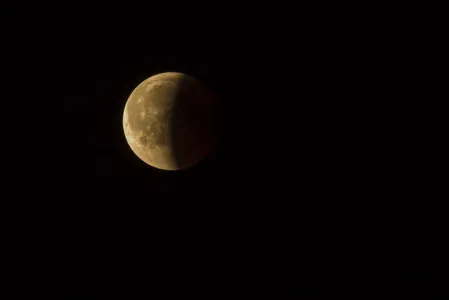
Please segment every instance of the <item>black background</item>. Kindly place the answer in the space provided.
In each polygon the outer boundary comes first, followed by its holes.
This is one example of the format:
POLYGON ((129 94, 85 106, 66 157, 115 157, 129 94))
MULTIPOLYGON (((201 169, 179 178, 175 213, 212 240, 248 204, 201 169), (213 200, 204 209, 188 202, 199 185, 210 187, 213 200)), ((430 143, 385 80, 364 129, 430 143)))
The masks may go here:
POLYGON ((412 129, 404 119, 415 102, 399 97, 401 89, 411 89, 402 75, 411 69, 406 51, 399 46, 404 35, 400 29, 383 31, 373 23, 362 22, 366 14, 344 18, 329 8, 278 16, 275 22, 271 14, 243 13, 224 18, 226 10, 217 7, 206 14, 165 17, 159 8, 127 10, 122 7, 114 10, 75 10, 71 8, 36 27, 29 27, 34 53, 27 59, 44 97, 51 94, 47 102, 53 117, 48 125, 49 143, 37 142, 44 149, 32 177, 47 178, 45 200, 34 207, 50 216, 41 222, 48 223, 48 243, 56 243, 63 262, 61 269, 72 273, 71 289, 78 292, 90 287, 115 292, 131 285, 136 291, 147 290, 148 281, 170 283, 175 278, 182 282, 194 279, 216 292, 245 288, 251 292, 271 290, 274 294, 304 285, 318 292, 322 284, 336 281, 355 282, 372 286, 372 277, 381 286, 397 284, 397 278, 419 281, 424 275, 419 272, 421 265, 409 263, 412 249, 421 233, 415 215, 404 212, 415 211, 414 203, 402 204, 401 189, 406 183, 402 174, 412 171, 404 145, 412 129), (219 143, 211 155, 192 169, 176 172, 160 171, 147 166, 132 153, 123 135, 122 116, 125 103, 132 90, 147 77, 166 71, 182 72, 198 78, 215 93, 222 107, 222 123, 219 143))

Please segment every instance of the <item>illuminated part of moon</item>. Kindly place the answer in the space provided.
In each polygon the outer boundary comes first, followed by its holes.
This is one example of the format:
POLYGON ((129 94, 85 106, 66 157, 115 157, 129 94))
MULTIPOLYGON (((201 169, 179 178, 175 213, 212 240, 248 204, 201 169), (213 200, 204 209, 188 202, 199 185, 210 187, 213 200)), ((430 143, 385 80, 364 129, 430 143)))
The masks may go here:
POLYGON ((126 139, 131 149, 142 161, 156 168, 166 170, 178 170, 187 168, 196 164, 210 152, 213 146, 217 131, 218 105, 213 95, 199 82, 192 77, 181 73, 170 72, 159 74, 146 79, 133 90, 126 103, 123 115, 123 126, 126 139))

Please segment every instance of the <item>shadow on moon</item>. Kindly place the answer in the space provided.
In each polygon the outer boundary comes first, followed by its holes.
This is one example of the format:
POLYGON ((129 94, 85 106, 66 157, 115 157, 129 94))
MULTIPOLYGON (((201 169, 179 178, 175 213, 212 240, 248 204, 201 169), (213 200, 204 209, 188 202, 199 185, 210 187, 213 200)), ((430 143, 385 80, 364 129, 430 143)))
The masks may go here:
POLYGON ((183 76, 178 86, 170 122, 171 133, 168 135, 171 140, 174 161, 179 170, 184 169, 194 166, 208 156, 216 145, 218 139, 220 124, 219 104, 214 94, 198 80, 189 76, 183 76))

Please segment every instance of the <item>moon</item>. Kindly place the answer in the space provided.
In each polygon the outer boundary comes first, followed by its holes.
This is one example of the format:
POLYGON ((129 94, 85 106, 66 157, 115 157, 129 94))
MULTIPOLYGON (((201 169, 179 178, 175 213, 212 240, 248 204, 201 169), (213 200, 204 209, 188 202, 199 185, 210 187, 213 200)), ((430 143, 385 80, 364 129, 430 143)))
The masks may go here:
POLYGON ((218 125, 218 103, 214 95, 204 85, 194 78, 186 74, 174 72, 168 72, 155 75, 143 81, 133 90, 126 103, 123 114, 123 127, 126 140, 132 151, 143 161, 153 167, 164 170, 180 170, 194 166, 208 154, 214 147, 218 125))

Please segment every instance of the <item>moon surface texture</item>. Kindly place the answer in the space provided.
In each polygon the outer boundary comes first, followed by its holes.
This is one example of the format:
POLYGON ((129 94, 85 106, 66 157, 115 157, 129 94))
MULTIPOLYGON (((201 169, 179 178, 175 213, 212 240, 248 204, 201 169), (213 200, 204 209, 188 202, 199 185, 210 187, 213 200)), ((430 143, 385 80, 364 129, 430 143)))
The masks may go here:
POLYGON ((168 72, 155 75, 142 82, 133 90, 126 103, 123 115, 123 126, 126 139, 133 152, 143 161, 153 167, 164 170, 180 170, 194 166, 212 150, 217 131, 218 109, 217 102, 214 96, 206 87, 194 78, 185 74, 172 72, 168 72))

